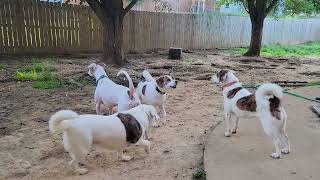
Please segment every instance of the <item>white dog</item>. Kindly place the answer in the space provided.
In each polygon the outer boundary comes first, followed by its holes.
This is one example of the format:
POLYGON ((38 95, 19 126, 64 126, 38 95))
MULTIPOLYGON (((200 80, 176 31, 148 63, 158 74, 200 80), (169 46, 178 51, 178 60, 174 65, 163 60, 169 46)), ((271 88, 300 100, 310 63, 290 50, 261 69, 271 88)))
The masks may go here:
POLYGON ((231 133, 236 133, 237 131, 239 121, 239 117, 242 117, 246 115, 254 114, 259 118, 265 133, 271 137, 275 148, 275 152, 269 155, 272 157, 277 159, 280 158, 281 152, 284 154, 288 154, 290 151, 290 147, 288 137, 285 132, 285 128, 287 117, 285 110, 282 105, 283 91, 281 87, 275 84, 268 83, 260 86, 254 94, 250 93, 247 89, 243 88, 237 77, 235 76, 233 71, 229 70, 220 70, 217 74, 212 76, 211 80, 215 83, 223 83, 224 111, 224 116, 226 123, 226 129, 225 136, 227 137, 231 136, 231 133), (236 118, 231 130, 231 115, 234 115, 236 118), (283 145, 283 149, 279 148, 283 145))
POLYGON ((143 75, 144 81, 142 81, 138 84, 137 89, 137 93, 138 93, 142 103, 152 105, 160 108, 160 115, 164 122, 166 121, 165 101, 166 99, 166 90, 169 88, 176 88, 178 81, 173 79, 171 76, 166 75, 159 77, 156 81, 147 70, 143 70, 143 75))
POLYGON ((87 115, 81 115, 69 110, 62 110, 54 114, 49 121, 49 128, 50 132, 63 132, 63 141, 65 150, 68 151, 72 159, 69 165, 74 165, 76 169, 81 175, 89 171, 85 168, 80 168, 79 164, 90 151, 93 145, 102 148, 110 150, 117 151, 119 158, 125 161, 129 161, 132 157, 123 155, 123 149, 128 145, 133 144, 145 146, 146 153, 149 153, 150 147, 150 142, 144 138, 148 129, 149 120, 152 120, 154 124, 159 117, 154 107, 149 105, 140 105, 135 108, 108 116, 85 114, 87 115))
POLYGON ((135 91, 134 84, 133 86, 132 80, 126 71, 121 70, 117 75, 124 74, 129 82, 129 88, 117 84, 110 80, 106 74, 103 67, 97 64, 93 63, 88 66, 88 74, 95 77, 97 86, 95 92, 96 113, 101 115, 102 106, 100 105, 104 105, 109 108, 109 114, 111 114, 113 106, 118 106, 117 110, 122 111, 127 110, 141 104, 138 96, 135 91))

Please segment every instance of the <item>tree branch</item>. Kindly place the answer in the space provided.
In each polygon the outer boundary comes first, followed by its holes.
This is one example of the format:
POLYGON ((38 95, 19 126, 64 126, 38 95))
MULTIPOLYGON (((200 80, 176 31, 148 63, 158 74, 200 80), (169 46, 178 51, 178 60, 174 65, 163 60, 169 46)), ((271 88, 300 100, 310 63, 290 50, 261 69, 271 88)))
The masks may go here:
POLYGON ((276 4, 277 4, 278 0, 272 0, 272 1, 268 7, 266 8, 265 12, 265 16, 267 16, 267 15, 273 8, 276 4))
POLYGON ((107 16, 103 9, 102 5, 101 4, 98 0, 86 0, 86 1, 89 5, 91 8, 95 13, 100 20, 102 22, 103 22, 106 16, 107 16))
POLYGON ((131 0, 130 4, 123 10, 123 15, 124 15, 136 4, 138 0, 131 0))
POLYGON ((255 5, 254 6, 254 2, 255 1, 251 0, 246 1, 248 2, 248 7, 250 18, 251 19, 253 20, 256 19, 257 15, 256 13, 257 9, 255 5))
POLYGON ((250 14, 249 11, 248 7, 245 2, 245 0, 241 0, 242 3, 246 12, 249 14, 250 14))

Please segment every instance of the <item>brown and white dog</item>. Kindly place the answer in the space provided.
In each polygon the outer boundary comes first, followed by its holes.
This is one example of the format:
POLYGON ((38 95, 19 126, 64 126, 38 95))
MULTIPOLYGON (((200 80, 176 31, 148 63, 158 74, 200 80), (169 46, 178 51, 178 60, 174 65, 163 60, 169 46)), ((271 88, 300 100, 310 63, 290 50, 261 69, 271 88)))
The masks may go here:
POLYGON ((79 115, 75 112, 68 110, 62 110, 55 113, 49 120, 49 128, 51 133, 59 132, 63 132, 63 142, 65 150, 68 151, 72 160, 69 164, 74 166, 76 171, 80 174, 88 173, 88 170, 79 166, 79 163, 83 162, 84 158, 91 150, 93 146, 118 152, 119 158, 124 161, 129 161, 132 157, 123 154, 123 149, 127 146, 132 144, 144 146, 147 153, 149 153, 150 147, 150 141, 145 139, 149 127, 149 123, 156 123, 159 117, 154 107, 150 105, 140 105, 129 110, 118 113, 108 116, 88 114, 79 115))
POLYGON ((255 115, 259 118, 265 133, 272 138, 273 143, 275 147, 275 152, 269 155, 272 157, 277 159, 280 158, 281 152, 284 154, 288 154, 290 151, 290 147, 288 137, 285 132, 285 128, 287 117, 286 112, 282 105, 283 91, 281 87, 275 84, 269 83, 264 84, 260 86, 254 94, 250 93, 247 89, 243 88, 242 85, 234 74, 233 70, 221 70, 215 75, 210 78, 213 83, 223 83, 224 111, 224 116, 226 123, 226 132, 223 134, 227 137, 231 137, 231 133, 236 133, 238 128, 239 118, 251 114, 255 115), (234 115, 236 118, 231 129, 231 115, 234 115), (282 145, 283 149, 280 149, 282 145))
POLYGON ((166 120, 165 102, 166 98, 166 91, 170 88, 176 88, 178 81, 172 78, 171 76, 167 75, 162 76, 155 80, 147 70, 144 70, 142 74, 144 80, 140 82, 139 83, 136 89, 141 101, 141 103, 145 104, 152 105, 155 107, 159 107, 160 109, 160 116, 165 123, 166 120))

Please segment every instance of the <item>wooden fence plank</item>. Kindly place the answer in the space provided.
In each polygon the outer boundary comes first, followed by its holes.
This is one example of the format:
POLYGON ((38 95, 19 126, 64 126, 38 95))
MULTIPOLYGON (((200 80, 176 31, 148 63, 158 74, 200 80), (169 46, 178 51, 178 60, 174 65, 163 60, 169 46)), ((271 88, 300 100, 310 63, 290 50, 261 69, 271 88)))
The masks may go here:
POLYGON ((5 53, 4 37, 4 5, 0 6, 0 53, 5 53))
POLYGON ((8 15, 9 17, 8 7, 9 5, 8 0, 5 0, 4 6, 3 9, 3 13, 2 15, 4 18, 3 24, 4 28, 3 26, 4 32, 3 30, 4 44, 4 49, 5 53, 9 53, 10 46, 9 33, 8 22, 9 24, 9 19, 8 15))
POLYGON ((46 17, 45 4, 41 2, 38 2, 38 8, 39 16, 38 14, 39 20, 39 37, 41 38, 39 38, 41 42, 40 45, 42 53, 43 52, 45 52, 47 47, 46 44, 46 32, 45 34, 46 26, 46 17))

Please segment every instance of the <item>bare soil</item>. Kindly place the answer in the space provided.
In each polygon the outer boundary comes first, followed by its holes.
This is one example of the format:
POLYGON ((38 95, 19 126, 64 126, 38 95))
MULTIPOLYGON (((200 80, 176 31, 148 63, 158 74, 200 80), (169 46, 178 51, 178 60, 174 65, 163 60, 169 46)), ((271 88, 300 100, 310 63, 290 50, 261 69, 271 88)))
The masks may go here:
MULTIPOLYGON (((227 68, 235 70, 238 77, 245 84, 251 84, 279 80, 291 80, 306 81, 320 79, 320 61, 316 58, 292 59, 250 59, 234 57, 223 51, 200 51, 191 53, 184 53, 182 60, 168 60, 165 54, 160 53, 137 55, 129 55, 126 67, 137 83, 143 69, 148 69, 155 75, 170 74, 179 80, 178 88, 168 92, 168 100, 166 104, 168 123, 156 129, 152 129, 150 134, 152 145, 150 155, 145 154, 142 148, 136 147, 129 147, 126 152, 135 158, 129 162, 119 162, 114 152, 107 152, 93 151, 87 156, 86 164, 90 172, 82 176, 77 176, 68 165, 70 159, 63 147, 61 138, 51 136, 48 131, 48 119, 55 112, 62 109, 71 109, 81 114, 88 113, 95 113, 93 98, 95 86, 94 81, 83 87, 67 87, 51 90, 40 90, 32 87, 33 82, 16 80, 15 75, 17 69, 25 67, 31 62, 30 58, 0 57, 0 64, 4 66, 0 71, 0 145, 0 179, 132 179, 191 179, 192 173, 202 166, 205 134, 211 131, 222 118, 222 104, 216 101, 222 102, 221 89, 209 82, 210 75, 222 68, 227 68)), ((91 56, 89 57, 66 57, 45 59, 41 60, 55 67, 55 74, 61 78, 71 77, 78 75, 87 79, 86 68, 91 62, 99 61, 99 57, 91 56)), ((114 78, 119 68, 115 67, 107 67, 107 74, 118 82, 119 79, 114 78)))

